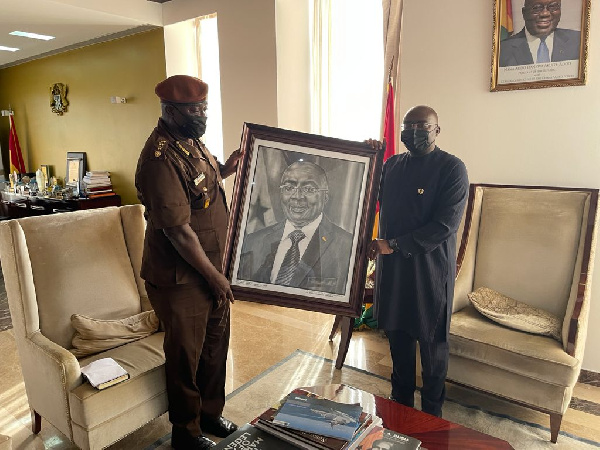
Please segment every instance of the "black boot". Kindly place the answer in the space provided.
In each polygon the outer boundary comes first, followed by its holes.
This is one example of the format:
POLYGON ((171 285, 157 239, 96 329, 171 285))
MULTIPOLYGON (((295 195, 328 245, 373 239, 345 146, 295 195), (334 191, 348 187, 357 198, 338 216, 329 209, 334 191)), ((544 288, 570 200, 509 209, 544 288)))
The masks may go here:
POLYGON ((211 419, 207 418, 201 419, 200 426, 203 432, 204 433, 208 433, 221 438, 225 438, 234 432, 238 429, 237 425, 221 416, 215 419, 211 419))

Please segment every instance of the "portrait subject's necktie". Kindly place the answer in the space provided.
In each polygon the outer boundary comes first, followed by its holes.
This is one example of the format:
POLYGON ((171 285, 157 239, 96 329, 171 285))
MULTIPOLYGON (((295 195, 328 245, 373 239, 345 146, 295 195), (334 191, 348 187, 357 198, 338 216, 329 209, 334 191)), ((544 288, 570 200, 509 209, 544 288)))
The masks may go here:
POLYGON ((285 255, 276 279, 275 283, 281 285, 289 285, 300 260, 300 252, 298 244, 306 235, 300 230, 294 230, 289 234, 292 244, 285 255))
POLYGON ((550 62, 550 59, 549 50, 545 41, 546 38, 540 38, 540 44, 538 48, 537 56, 537 60, 536 63, 546 63, 550 62))

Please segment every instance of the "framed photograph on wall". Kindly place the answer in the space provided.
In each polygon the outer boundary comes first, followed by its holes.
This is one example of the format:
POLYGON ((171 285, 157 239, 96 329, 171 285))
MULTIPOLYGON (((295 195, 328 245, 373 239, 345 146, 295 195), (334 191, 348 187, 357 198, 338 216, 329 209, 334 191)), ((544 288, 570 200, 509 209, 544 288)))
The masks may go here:
POLYGON ((586 83, 591 0, 494 0, 494 26, 491 91, 499 91, 581 85, 586 83))
POLYGON ((86 170, 86 152, 67 152, 67 165, 65 179, 65 186, 69 186, 73 187, 80 186, 86 170))
POLYGON ((383 152, 374 150, 366 143, 348 141, 252 124, 244 124, 241 144, 244 154, 238 166, 231 210, 224 268, 236 299, 252 301, 347 316, 357 316, 361 311, 367 264, 366 250, 371 238, 383 152))

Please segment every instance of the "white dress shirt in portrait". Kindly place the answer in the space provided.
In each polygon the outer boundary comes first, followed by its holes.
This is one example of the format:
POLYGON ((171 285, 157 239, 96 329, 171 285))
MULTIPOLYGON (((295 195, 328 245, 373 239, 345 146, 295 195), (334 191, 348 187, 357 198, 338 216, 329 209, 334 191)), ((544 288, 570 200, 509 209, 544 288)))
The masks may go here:
POLYGON ((303 227, 297 228, 288 220, 286 220, 281 241, 280 242, 276 253, 270 279, 273 284, 275 281, 285 256, 285 255, 293 243, 289 237, 290 233, 297 229, 301 230, 306 235, 303 239, 299 241, 298 245, 300 253, 300 259, 301 259, 307 248, 322 219, 323 214, 320 214, 316 219, 303 227))
MULTIPOLYGON (((525 32, 530 51, 535 64, 537 64, 537 56, 539 47, 541 43, 541 39, 530 34, 525 26, 525 32)), ((552 59, 553 43, 554 33, 553 31, 551 34, 546 37, 545 41, 549 51, 550 62, 552 59)))

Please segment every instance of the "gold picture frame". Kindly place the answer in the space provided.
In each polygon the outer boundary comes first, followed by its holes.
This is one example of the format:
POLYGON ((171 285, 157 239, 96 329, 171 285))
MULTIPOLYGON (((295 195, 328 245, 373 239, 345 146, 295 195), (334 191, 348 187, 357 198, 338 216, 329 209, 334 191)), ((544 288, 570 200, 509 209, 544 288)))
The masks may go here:
POLYGON ((585 85, 587 71, 591 0, 533 0, 525 7, 525 0, 494 0, 491 91, 502 91, 585 85), (535 36, 544 36, 544 44, 548 50, 546 54, 540 53, 541 40, 535 36), (550 20, 551 33, 546 37, 550 20), (537 63, 538 58, 550 61, 537 63))

